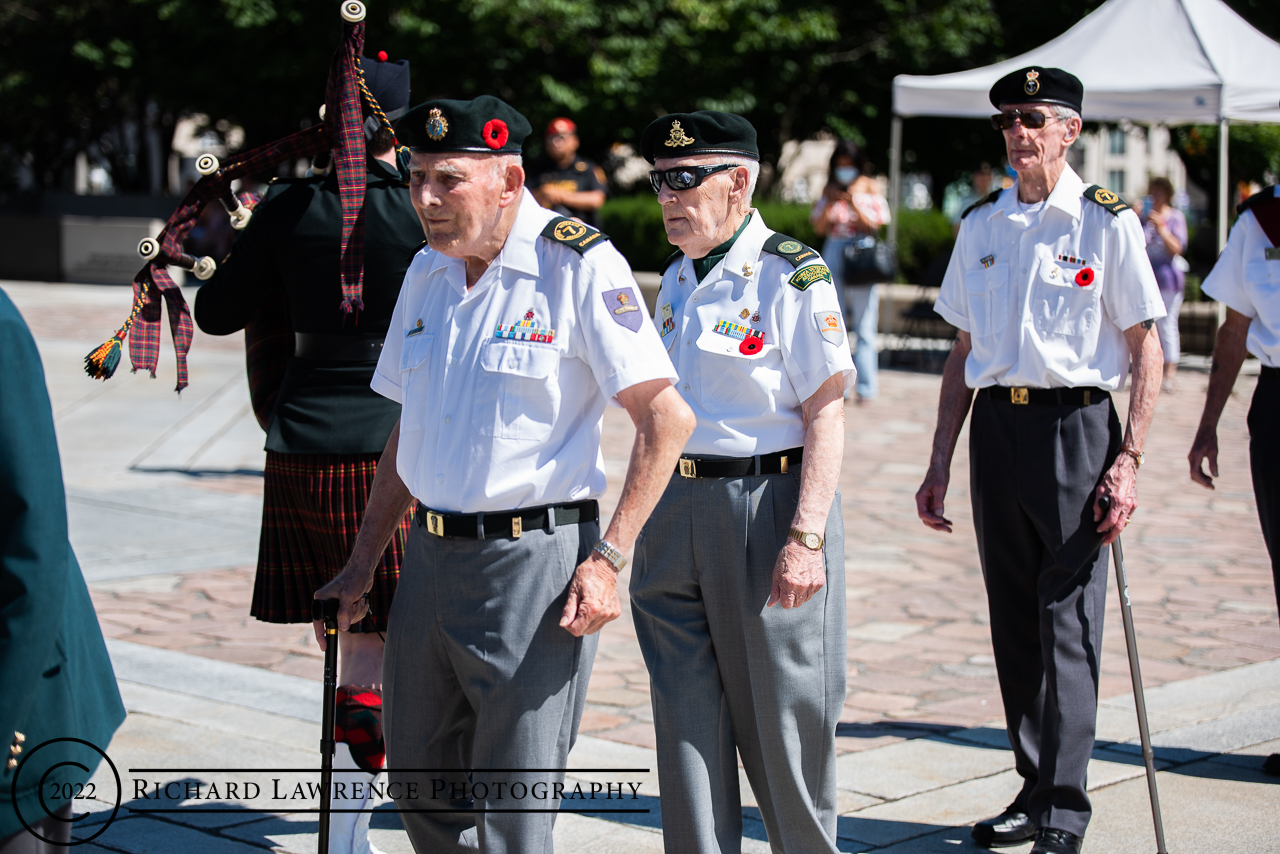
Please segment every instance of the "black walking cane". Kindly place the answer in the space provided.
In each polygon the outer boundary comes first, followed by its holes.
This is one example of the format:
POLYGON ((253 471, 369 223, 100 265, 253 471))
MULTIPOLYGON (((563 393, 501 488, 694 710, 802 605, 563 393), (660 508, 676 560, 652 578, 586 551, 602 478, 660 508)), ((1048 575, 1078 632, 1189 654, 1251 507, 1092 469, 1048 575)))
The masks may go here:
POLYGON ((329 848, 332 766, 335 749, 334 733, 337 680, 337 618, 340 602, 335 598, 321 600, 312 600, 312 619, 323 621, 326 638, 324 662, 324 695, 322 711, 322 727, 320 744, 321 760, 321 783, 320 810, 318 818, 318 854, 328 854, 329 848))
MULTIPOLYGON (((1167 854, 1156 781, 1153 750, 1150 736, 1130 601, 1121 543, 1118 536, 1113 545, 1114 566, 1121 605, 1122 622, 1125 636, 1137 715, 1142 755, 1145 766, 1157 845, 1157 854, 1167 854)), ((1097 500, 1104 516, 1110 511, 1110 496, 1103 496, 1097 500)))

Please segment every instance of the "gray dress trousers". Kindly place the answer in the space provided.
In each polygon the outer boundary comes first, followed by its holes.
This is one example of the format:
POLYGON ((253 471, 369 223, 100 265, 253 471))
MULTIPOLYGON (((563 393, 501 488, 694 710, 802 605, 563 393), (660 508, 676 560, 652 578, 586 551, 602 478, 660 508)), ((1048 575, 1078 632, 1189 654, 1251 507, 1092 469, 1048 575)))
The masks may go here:
POLYGON ((558 799, 551 796, 552 784, 563 781, 566 759, 577 735, 599 634, 576 638, 558 625, 572 575, 600 537, 598 521, 542 530, 526 530, 521 538, 477 539, 435 537, 417 524, 412 528, 390 617, 384 661, 384 727, 390 783, 398 783, 397 804, 402 820, 415 850, 421 854, 480 850, 489 854, 550 854, 558 799))
POLYGON ((674 476, 637 542, 630 592, 636 631, 651 678, 665 849, 670 854, 741 851, 742 819, 737 764, 739 755, 761 811, 773 852, 836 852, 835 729, 845 700, 846 646, 843 525, 838 492, 827 520, 823 553, 827 584, 799 609, 766 608, 776 559, 786 540, 798 501, 800 476, 793 472, 750 477, 690 479, 674 476))

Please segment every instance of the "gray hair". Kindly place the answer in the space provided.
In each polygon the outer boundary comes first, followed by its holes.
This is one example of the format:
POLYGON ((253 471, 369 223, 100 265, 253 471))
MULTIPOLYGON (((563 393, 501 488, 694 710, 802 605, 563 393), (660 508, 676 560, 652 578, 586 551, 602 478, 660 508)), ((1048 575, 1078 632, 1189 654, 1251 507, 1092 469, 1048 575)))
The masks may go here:
POLYGON ((490 161, 491 173, 495 180, 500 182, 505 181, 505 177, 507 169, 512 166, 523 166, 523 159, 520 153, 491 156, 490 161))
POLYGON ((757 185, 760 171, 760 161, 743 156, 727 155, 721 158, 722 162, 746 168, 748 172, 748 182, 746 194, 744 201, 745 207, 750 208, 757 185))
POLYGON ((1058 119, 1065 121, 1072 119, 1080 120, 1082 123, 1082 116, 1078 111, 1070 107, 1063 105, 1049 105, 1053 113, 1058 119))

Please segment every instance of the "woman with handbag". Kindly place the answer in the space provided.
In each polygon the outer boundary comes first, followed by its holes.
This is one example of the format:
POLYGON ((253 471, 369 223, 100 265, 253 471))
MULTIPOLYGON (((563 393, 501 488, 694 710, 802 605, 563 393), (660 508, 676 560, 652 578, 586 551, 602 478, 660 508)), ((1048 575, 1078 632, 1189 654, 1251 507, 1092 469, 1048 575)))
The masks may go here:
POLYGON ((878 395, 877 363, 878 283, 893 278, 893 254, 890 247, 878 239, 879 230, 890 218, 888 203, 867 171, 868 163, 858 146, 853 141, 843 140, 837 144, 830 161, 828 184, 811 211, 811 220, 817 234, 826 238, 822 254, 837 284, 847 325, 856 343, 854 358, 857 375, 857 403, 864 403, 878 395))

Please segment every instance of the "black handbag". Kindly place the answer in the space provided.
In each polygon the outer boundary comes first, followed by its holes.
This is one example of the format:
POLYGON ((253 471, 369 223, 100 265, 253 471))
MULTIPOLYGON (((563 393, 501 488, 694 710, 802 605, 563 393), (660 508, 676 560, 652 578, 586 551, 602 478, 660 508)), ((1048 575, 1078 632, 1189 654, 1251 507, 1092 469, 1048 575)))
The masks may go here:
POLYGON ((857 235, 842 249, 843 271, 843 284, 847 286, 868 285, 891 282, 896 272, 896 253, 891 245, 871 235, 857 235))

